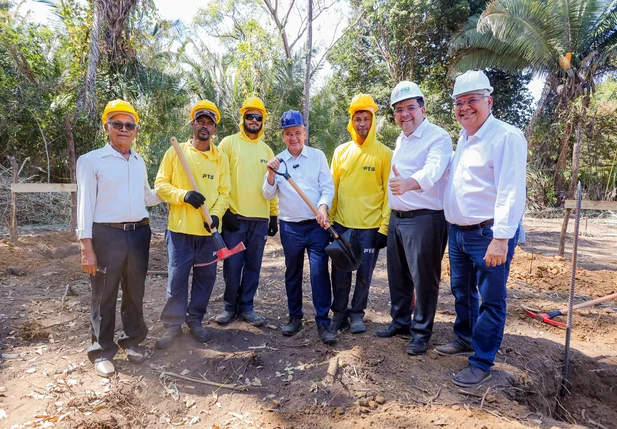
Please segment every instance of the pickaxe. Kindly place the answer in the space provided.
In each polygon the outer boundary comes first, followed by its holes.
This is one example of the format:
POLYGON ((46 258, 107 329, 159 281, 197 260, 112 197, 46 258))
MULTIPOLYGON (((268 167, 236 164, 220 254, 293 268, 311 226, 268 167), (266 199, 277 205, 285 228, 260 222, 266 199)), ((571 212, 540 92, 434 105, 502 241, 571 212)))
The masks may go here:
MULTIPOLYGON (((565 328, 566 324, 552 319, 559 316, 568 314, 568 309, 566 308, 550 312, 543 313, 539 310, 529 307, 523 305, 522 308, 529 316, 537 320, 551 325, 565 328)), ((573 306, 572 310, 588 307, 603 302, 617 298, 617 293, 616 293, 595 299, 573 306)))
MULTIPOLYGON (((210 227, 215 246, 217 250, 216 253, 217 258, 210 262, 195 264, 194 266, 199 267, 209 265, 225 259, 235 254, 245 250, 245 245, 241 242, 231 249, 228 249, 220 234, 216 228, 210 227)), ((175 137, 171 137, 171 142, 184 170, 193 190, 199 192, 198 187, 189 167, 185 157, 175 137)), ((200 212, 208 226, 212 226, 212 219, 205 204, 200 207, 200 212)))

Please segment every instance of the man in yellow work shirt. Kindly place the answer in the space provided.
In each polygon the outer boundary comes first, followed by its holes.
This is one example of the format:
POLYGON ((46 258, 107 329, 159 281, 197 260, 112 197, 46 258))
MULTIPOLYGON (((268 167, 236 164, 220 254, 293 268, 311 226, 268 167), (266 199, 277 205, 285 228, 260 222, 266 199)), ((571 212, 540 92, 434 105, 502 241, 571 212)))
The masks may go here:
POLYGON ((337 147, 332 158, 331 169, 335 187, 335 192, 330 215, 334 222, 334 230, 341 235, 349 229, 355 229, 359 240, 364 250, 361 265, 357 271, 355 288, 350 309, 348 306, 351 287, 352 273, 340 271, 333 265, 332 272, 333 302, 332 307, 333 315, 331 326, 333 332, 350 326, 350 333, 361 333, 367 331, 363 319, 367 305, 369 289, 379 250, 387 245, 387 234, 390 211, 388 204, 387 189, 393 151, 376 140, 376 122, 374 116, 378 108, 371 96, 366 94, 358 94, 353 99, 349 108, 350 120, 347 128, 353 140, 337 147))
POLYGON ((228 158, 212 143, 212 138, 216 135, 220 114, 215 104, 207 100, 202 100, 193 107, 190 114, 193 138, 180 146, 197 184, 199 191, 192 190, 191 184, 173 147, 168 149, 160 165, 155 184, 155 189, 161 198, 168 203, 170 208, 166 238, 168 257, 168 271, 167 300, 160 318, 166 329, 165 333, 155 344, 156 348, 164 349, 169 347, 176 338, 182 335, 182 324, 186 323, 193 337, 197 342, 204 343, 211 338, 202 323, 216 278, 216 263, 195 268, 194 264, 212 262, 216 257, 216 249, 210 232, 212 228, 218 228, 219 220, 229 205, 230 180, 228 158), (200 212, 200 206, 206 203, 213 221, 210 226, 205 223, 200 212), (188 283, 191 267, 193 271, 190 299, 188 283))
POLYGON ((219 324, 229 323, 237 313, 242 320, 254 326, 261 326, 265 321, 263 317, 254 312, 253 300, 258 286, 263 255, 267 236, 274 236, 278 231, 277 219, 278 215, 278 197, 269 201, 265 199, 262 193, 263 178, 267 171, 266 163, 275 156, 273 151, 263 140, 264 126, 266 118, 266 111, 263 101, 256 97, 248 97, 244 102, 240 111, 242 118, 239 132, 223 139, 218 147, 229 157, 231 183, 230 206, 223 218, 222 236, 228 247, 232 248, 242 241, 247 249, 224 260, 223 271, 225 282, 224 311, 214 319, 219 324))

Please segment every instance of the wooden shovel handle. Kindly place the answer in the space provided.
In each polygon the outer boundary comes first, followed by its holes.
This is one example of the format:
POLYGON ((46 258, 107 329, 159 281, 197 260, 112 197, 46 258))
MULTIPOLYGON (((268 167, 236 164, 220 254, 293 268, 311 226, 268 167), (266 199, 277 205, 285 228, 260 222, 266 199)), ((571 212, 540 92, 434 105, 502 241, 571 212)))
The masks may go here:
MULTIPOLYGON (((574 306, 571 308, 574 310, 587 307, 607 301, 614 299, 617 299, 617 293, 616 293, 609 295, 591 300, 574 306)), ((568 308, 565 308, 565 309, 558 310, 564 315, 568 313, 568 308)))
MULTIPOLYGON (((296 191, 304 201, 309 207, 315 215, 316 217, 320 214, 317 209, 306 195, 300 188, 297 184, 291 177, 287 177, 286 179, 289 183, 296 191)), ((339 236, 332 227, 333 226, 329 225, 328 229, 335 239, 339 239, 339 236)))
MULTIPOLYGON (((176 138, 171 136, 171 143, 179 159, 185 173, 191 185, 193 191, 199 192, 199 189, 189 166, 176 138)), ((209 226, 212 224, 212 219, 207 208, 205 203, 200 207, 202 216, 209 226)), ((211 230, 214 232, 217 230, 215 228, 211 230)))

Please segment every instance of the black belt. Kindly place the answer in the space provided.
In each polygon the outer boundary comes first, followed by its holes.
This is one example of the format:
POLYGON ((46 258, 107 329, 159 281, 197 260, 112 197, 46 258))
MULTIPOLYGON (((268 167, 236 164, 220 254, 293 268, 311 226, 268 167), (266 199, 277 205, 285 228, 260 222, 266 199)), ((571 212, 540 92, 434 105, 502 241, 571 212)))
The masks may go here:
POLYGON ((130 231, 135 230, 143 226, 149 225, 149 218, 145 218, 140 221, 136 222, 116 223, 98 223, 96 224, 114 228, 121 229, 125 231, 130 231))
POLYGON ((419 210, 401 211, 395 210, 391 210, 392 214, 397 217, 400 218, 410 218, 418 216, 428 215, 437 213, 442 212, 441 210, 421 209, 417 209, 419 210))
POLYGON ((463 225, 456 225, 460 230, 464 231, 468 231, 472 230, 481 229, 488 226, 492 226, 494 223, 494 219, 490 219, 477 224, 471 225, 467 225, 461 226, 463 225))

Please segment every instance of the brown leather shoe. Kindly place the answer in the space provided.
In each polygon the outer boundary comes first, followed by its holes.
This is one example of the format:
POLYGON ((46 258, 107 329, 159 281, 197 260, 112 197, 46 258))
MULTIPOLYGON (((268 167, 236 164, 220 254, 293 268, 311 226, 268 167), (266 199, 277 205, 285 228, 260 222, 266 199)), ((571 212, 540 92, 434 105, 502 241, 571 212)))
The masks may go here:
POLYGON ((115 367, 112 361, 105 359, 99 359, 94 365, 95 373, 99 376, 105 378, 109 378, 115 375, 115 367))

